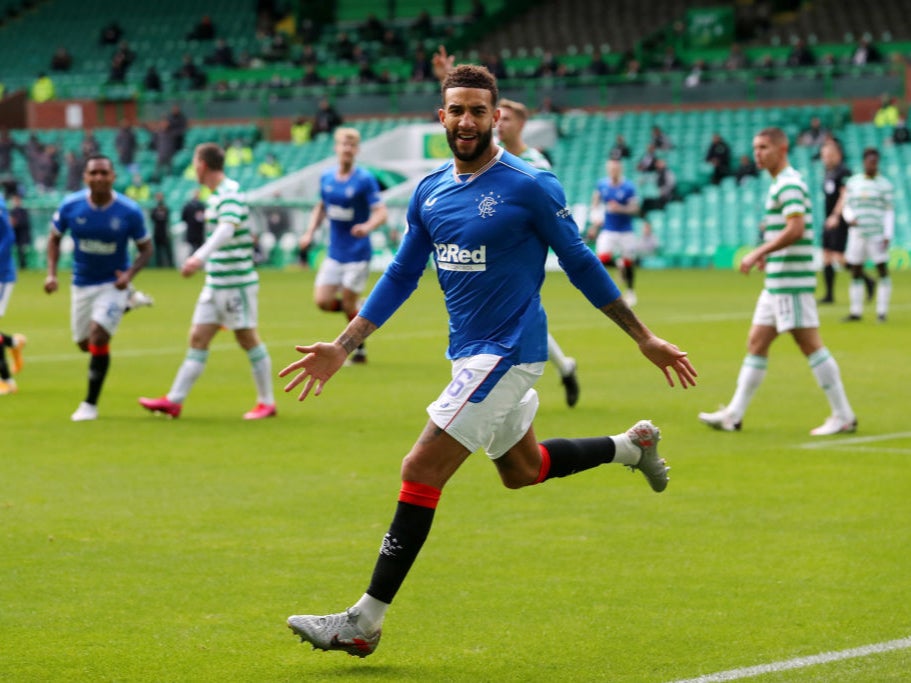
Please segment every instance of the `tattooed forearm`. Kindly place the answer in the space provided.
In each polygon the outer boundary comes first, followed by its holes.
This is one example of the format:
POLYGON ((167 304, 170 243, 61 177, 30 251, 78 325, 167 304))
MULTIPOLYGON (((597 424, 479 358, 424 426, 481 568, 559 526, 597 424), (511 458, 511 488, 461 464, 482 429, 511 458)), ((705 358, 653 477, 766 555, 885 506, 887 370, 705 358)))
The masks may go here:
POLYGON ((363 343, 370 334, 378 327, 364 318, 357 315, 349 324, 336 340, 348 353, 353 352, 359 345, 363 343))
POLYGON ((601 310, 622 330, 637 342, 644 340, 649 334, 647 329, 621 297, 604 306, 601 310))

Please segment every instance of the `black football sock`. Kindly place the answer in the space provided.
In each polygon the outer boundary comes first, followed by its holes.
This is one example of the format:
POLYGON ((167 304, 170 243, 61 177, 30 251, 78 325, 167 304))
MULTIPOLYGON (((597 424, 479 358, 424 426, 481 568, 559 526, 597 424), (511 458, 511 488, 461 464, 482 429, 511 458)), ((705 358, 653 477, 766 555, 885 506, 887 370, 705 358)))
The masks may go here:
POLYGON ((401 586, 429 533, 440 494, 439 490, 426 485, 405 481, 403 484, 394 518, 384 538, 367 593, 379 601, 390 604, 401 586))
POLYGON ((568 476, 613 461, 616 450, 615 442, 610 436, 602 437, 578 438, 574 439, 556 438, 543 441, 539 444, 543 460, 538 482, 544 481, 551 478, 568 476))
POLYGON ((833 298, 835 275, 835 269, 833 264, 826 264, 824 267, 825 299, 830 300, 833 298))
POLYGON ((85 402, 96 406, 110 363, 110 357, 107 346, 101 347, 89 345, 89 351, 91 355, 89 366, 88 381, 88 391, 86 397, 85 402))

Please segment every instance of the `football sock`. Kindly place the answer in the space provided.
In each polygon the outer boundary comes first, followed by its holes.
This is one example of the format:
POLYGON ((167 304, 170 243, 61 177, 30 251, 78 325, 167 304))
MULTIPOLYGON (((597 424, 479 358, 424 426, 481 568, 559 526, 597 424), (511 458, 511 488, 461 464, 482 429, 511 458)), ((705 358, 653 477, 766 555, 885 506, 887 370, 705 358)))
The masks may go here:
POLYGON ((5 348, 9 346, 11 347, 13 341, 12 336, 5 333, 0 332, 0 380, 8 380, 11 376, 6 359, 5 348))
POLYGON ((630 259, 624 259, 623 264, 624 264, 623 273, 625 282, 629 290, 634 290, 634 283, 635 269, 633 261, 630 259))
POLYGON ((195 382, 203 372, 209 353, 207 349, 199 349, 189 348, 186 355, 178 371, 171 388, 167 395, 168 400, 177 403, 182 403, 185 399, 195 382))
POLYGON ((385 534, 370 583, 366 593, 380 602, 391 604, 396 594, 429 534, 435 512, 441 493, 439 489, 419 483, 405 481, 402 485, 395 514, 388 532, 385 534))
POLYGON ((728 410, 739 420, 743 417, 749 404, 765 377, 767 370, 768 358, 749 354, 744 359, 738 377, 735 392, 728 406, 728 410))
POLYGON ((88 348, 90 355, 88 378, 88 391, 84 402, 97 406, 98 399, 110 364, 109 345, 99 346, 89 344, 88 348))
POLYGON ((853 278, 849 286, 849 311, 851 315, 859 316, 863 314, 864 300, 866 293, 865 283, 863 278, 853 278))
POLYGON ((840 375, 839 366, 826 347, 822 347, 808 356, 808 361, 819 386, 823 389, 832 410, 832 414, 844 420, 854 419, 854 414, 847 397, 840 375))
POLYGON ((548 439, 539 443, 542 459, 541 468, 536 483, 540 483, 549 479, 568 476, 615 460, 618 449, 614 437, 591 437, 574 439, 558 438, 548 439))
POLYGON ((833 264, 830 263, 825 265, 823 270, 825 287, 825 299, 829 300, 833 299, 835 276, 835 269, 833 264))
POLYGON ((885 316, 888 312, 892 286, 890 277, 887 276, 880 278, 876 293, 876 303, 877 315, 885 316))
POLYGON ((548 333, 547 346, 548 344, 548 359, 558 368, 560 375, 564 377, 572 372, 573 367, 554 338, 548 333))
POLYGON ((269 405, 274 405, 275 401, 273 392, 272 369, 271 358, 264 343, 260 343, 259 345, 247 351, 248 358, 251 364, 253 374, 257 392, 257 397, 258 403, 269 405))
POLYGON ((385 614, 388 609, 389 605, 365 593, 353 607, 359 612, 358 623, 365 633, 370 634, 374 632, 381 627, 385 614))

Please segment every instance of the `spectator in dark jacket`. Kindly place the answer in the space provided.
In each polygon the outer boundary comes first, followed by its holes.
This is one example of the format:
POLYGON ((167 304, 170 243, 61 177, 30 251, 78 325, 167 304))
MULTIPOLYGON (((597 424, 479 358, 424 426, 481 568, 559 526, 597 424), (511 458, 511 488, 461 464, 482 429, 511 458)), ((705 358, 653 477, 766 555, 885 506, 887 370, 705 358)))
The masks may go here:
POLYGON ((205 228, 205 205, 199 198, 199 191, 194 191, 189 199, 182 209, 181 217, 186 227, 185 236, 185 240, 190 248, 190 253, 194 253, 203 243, 205 239, 204 226, 205 228))
POLYGON ((216 30, 214 22, 209 15, 203 15, 200 21, 187 35, 187 39, 201 41, 214 39, 216 35, 216 30))
POLYGON ((731 151, 728 144, 719 133, 714 133, 705 157, 706 162, 713 166, 713 170, 711 180, 712 184, 719 184, 723 178, 729 175, 731 163, 731 151))
POLYGON ((317 112, 315 116, 313 131, 315 134, 322 133, 331 133, 341 124, 343 120, 340 114, 334 109, 326 98, 322 98, 319 103, 317 112))
POLYGON ((119 163, 129 170, 132 174, 133 168, 137 146, 137 138, 134 130, 130 123, 125 121, 122 124, 115 138, 115 150, 116 148, 119 163))

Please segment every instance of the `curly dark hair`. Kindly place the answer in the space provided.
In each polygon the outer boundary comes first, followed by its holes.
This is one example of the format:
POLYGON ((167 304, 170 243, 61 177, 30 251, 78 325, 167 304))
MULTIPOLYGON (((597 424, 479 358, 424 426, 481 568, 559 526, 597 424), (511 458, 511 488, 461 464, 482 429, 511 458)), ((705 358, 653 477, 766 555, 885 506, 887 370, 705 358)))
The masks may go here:
POLYGON ((496 78, 486 67, 476 65, 464 64, 456 67, 445 77, 441 85, 441 94, 444 100, 446 90, 459 87, 483 89, 488 90, 492 96, 492 103, 496 106, 499 96, 496 78))

